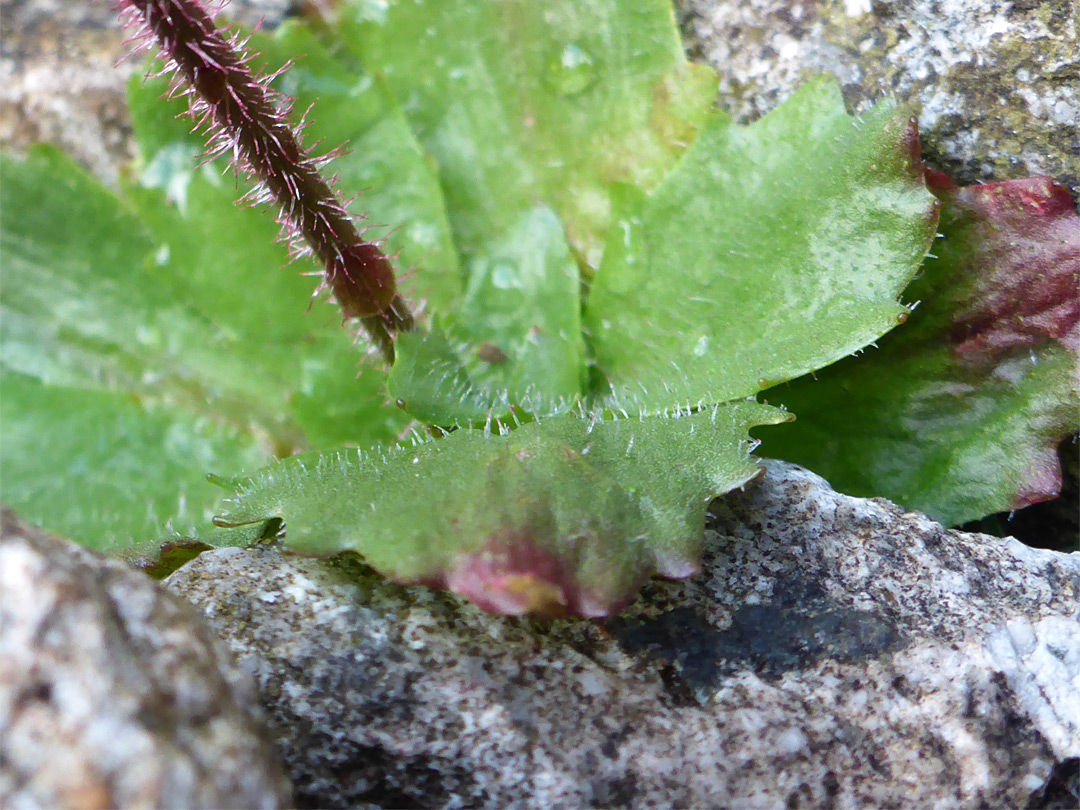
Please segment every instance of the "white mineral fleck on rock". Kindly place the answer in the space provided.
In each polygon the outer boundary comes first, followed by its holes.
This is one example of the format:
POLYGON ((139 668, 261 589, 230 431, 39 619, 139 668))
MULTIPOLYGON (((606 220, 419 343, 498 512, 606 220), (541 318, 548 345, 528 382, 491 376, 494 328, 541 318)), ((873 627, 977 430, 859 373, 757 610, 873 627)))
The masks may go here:
POLYGON ((1062 757, 1075 756, 1080 749, 1080 615, 1068 616, 1048 616, 1032 623, 1023 619, 1012 620, 989 635, 985 642, 989 665, 1006 677, 1026 715, 1031 717, 1056 754, 1062 757))

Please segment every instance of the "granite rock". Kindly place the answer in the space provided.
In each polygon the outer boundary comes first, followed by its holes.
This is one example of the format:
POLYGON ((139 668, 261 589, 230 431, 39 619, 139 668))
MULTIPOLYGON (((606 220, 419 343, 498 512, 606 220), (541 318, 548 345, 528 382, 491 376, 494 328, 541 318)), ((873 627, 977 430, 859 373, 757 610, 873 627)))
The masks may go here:
POLYGON ((720 105, 740 120, 751 120, 768 111, 813 73, 827 72, 837 76, 853 109, 861 110, 886 95, 913 104, 919 112, 925 158, 964 185, 984 180, 1003 180, 1044 173, 1080 192, 1080 6, 1069 0, 677 0, 689 49, 718 68, 721 76, 720 105))
POLYGON ((488 615, 450 595, 385 583, 352 557, 323 562, 283 555, 274 547, 210 551, 172 575, 166 586, 196 604, 257 681, 302 806, 461 807, 924 807, 947 808, 1072 806, 1080 744, 1080 555, 1033 550, 1013 540, 956 532, 881 500, 861 500, 837 494, 819 477, 783 462, 767 462, 768 475, 714 505, 705 571, 691 582, 653 582, 627 612, 610 622, 525 620, 488 615))
POLYGON ((264 726, 250 676, 237 670, 227 652, 195 611, 143 574, 22 524, 14 513, 4 509, 0 534, 0 765, 0 805, 6 808, 215 807, 273 808, 291 805, 292 795, 264 726))

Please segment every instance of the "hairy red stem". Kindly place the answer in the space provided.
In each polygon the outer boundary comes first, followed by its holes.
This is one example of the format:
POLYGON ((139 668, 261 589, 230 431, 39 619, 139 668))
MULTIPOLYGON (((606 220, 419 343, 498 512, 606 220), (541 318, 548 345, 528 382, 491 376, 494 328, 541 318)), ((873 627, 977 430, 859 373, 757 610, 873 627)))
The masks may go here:
POLYGON ((267 85, 273 77, 257 78, 247 66, 248 58, 217 29, 210 14, 195 0, 116 0, 117 9, 131 13, 156 41, 169 68, 181 76, 190 89, 192 117, 206 121, 212 134, 209 144, 211 155, 228 152, 261 186, 251 199, 276 202, 284 233, 298 243, 306 243, 325 269, 321 288, 330 287, 346 319, 359 318, 381 353, 392 363, 394 332, 410 329, 414 321, 403 299, 397 294, 392 264, 375 243, 362 240, 351 218, 318 170, 331 156, 313 157, 302 147, 298 134, 286 121, 287 106, 267 85))

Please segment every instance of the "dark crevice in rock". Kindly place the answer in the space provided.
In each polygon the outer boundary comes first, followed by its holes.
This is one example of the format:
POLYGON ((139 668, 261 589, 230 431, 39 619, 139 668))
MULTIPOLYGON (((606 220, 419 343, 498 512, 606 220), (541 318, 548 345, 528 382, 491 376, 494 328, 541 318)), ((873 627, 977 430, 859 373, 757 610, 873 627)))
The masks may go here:
MULTIPOLYGON (((464 767, 423 757, 409 758, 377 746, 355 745, 346 752, 338 752, 339 758, 325 761, 325 767, 317 773, 307 773, 297 776, 295 785, 297 808, 351 807, 367 802, 382 808, 436 808, 451 805, 461 807, 477 807, 487 803, 487 798, 464 767)), ((323 745, 330 742, 323 738, 323 745)))
POLYGON ((1012 513, 998 513, 960 527, 962 531, 979 532, 1001 536, 1013 536, 1028 546, 1067 552, 1080 550, 1080 436, 1073 435, 1061 443, 1058 450, 1062 471, 1062 490, 1059 498, 1030 506, 1012 513))
POLYGON ((593 785, 593 798, 590 806, 596 808, 616 808, 625 807, 631 803, 638 792, 636 777, 632 772, 623 776, 596 781, 593 785))
POLYGON ((1026 806, 1027 810, 1074 810, 1080 806, 1080 758, 1074 757, 1057 763, 1051 770, 1047 784, 1042 788, 1033 792, 1026 806))

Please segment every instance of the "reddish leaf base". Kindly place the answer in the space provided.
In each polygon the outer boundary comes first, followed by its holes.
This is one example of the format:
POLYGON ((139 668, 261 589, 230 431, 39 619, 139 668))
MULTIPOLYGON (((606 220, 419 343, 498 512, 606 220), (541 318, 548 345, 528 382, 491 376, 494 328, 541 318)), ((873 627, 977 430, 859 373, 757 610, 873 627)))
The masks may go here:
MULTIPOLYGON (((1047 177, 1035 177, 961 188, 940 171, 928 170, 927 185, 945 204, 941 227, 955 232, 971 252, 969 287, 957 291, 958 303, 949 337, 960 366, 986 374, 1018 352, 1033 352, 1055 342, 1076 356, 1080 348, 1080 218, 1069 190, 1047 177)), ((1018 487, 1012 507, 1017 509, 1057 497, 1061 488, 1061 471, 1056 444, 1077 427, 1075 421, 1063 434, 1052 438, 1030 463, 1024 480, 1018 487)))
POLYGON ((581 586, 573 569, 551 551, 537 545, 526 528, 490 540, 484 548, 464 555, 445 576, 422 584, 438 589, 448 590, 471 601, 484 610, 500 615, 554 617, 576 616, 594 618, 617 614, 632 601, 643 582, 637 580, 625 589, 625 595, 620 598, 591 592, 581 586))
POLYGON ((1075 353, 1080 347, 1080 222, 1069 190, 1045 176, 960 188, 941 172, 927 171, 929 189, 947 203, 942 228, 965 228, 965 239, 976 252, 971 268, 980 272, 972 278, 973 287, 967 294, 969 305, 956 313, 951 336, 958 356, 967 363, 992 364, 1016 349, 1034 349, 1052 340, 1075 353))

